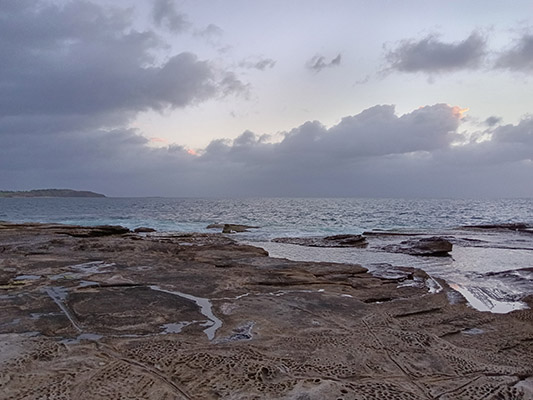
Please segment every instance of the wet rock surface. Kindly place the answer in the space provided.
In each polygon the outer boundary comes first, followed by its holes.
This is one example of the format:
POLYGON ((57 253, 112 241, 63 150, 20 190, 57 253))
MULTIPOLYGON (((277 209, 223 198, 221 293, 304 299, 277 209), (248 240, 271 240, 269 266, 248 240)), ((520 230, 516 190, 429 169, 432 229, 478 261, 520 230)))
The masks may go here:
POLYGON ((528 225, 524 223, 504 223, 502 224, 491 224, 471 225, 467 225, 462 227, 463 229, 482 230, 501 230, 524 231, 532 231, 533 227, 528 225))
POLYGON ((211 224, 206 227, 206 229, 221 229, 222 234, 223 233, 236 233, 249 232, 250 229, 257 229, 260 227, 254 226, 245 225, 237 224, 211 224))
POLYGON ((152 228, 148 227, 138 227, 133 230, 136 233, 151 233, 156 232, 156 230, 152 228))
POLYGON ((86 227, 77 227, 65 229, 62 233, 75 237, 97 237, 115 235, 120 235, 125 234, 130 232, 129 229, 121 226, 101 225, 102 226, 86 227))
POLYGON ((288 237, 272 239, 272 242, 293 244, 297 245, 313 247, 365 247, 367 244, 366 239, 363 235, 342 234, 344 235, 339 235, 320 237, 288 237))
MULTIPOLYGON (((238 243, 220 234, 144 235, 125 233, 100 236, 70 234, 74 232, 91 232, 94 228, 31 224, 0 224, 0 398, 11 399, 67 398, 78 399, 294 399, 533 399, 533 310, 527 309, 504 314, 480 313, 469 307, 460 295, 440 280, 435 287, 430 277, 418 269, 391 266, 389 272, 375 277, 358 265, 300 262, 270 258, 264 250, 238 243)), ((533 295, 524 300, 533 303, 533 295)))
POLYGON ((435 257, 449 256, 453 246, 449 240, 439 237, 430 237, 428 238, 424 238, 403 241, 398 244, 389 245, 382 247, 384 251, 403 253, 412 255, 427 256, 437 256, 435 257))

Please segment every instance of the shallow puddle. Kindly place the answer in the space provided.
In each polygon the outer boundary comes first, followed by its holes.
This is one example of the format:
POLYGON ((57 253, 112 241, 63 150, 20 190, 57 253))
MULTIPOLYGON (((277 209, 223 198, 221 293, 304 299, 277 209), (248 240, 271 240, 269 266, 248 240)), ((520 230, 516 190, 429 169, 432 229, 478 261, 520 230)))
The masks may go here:
POLYGON ((212 311, 212 304, 208 299, 195 296, 177 291, 172 291, 163 289, 158 286, 154 285, 150 285, 149 288, 153 290, 178 296, 192 301, 196 303, 200 309, 200 311, 208 320, 201 326, 205 326, 204 332, 207 336, 209 340, 213 340, 216 332, 222 325, 222 321, 215 316, 212 311))
POLYGON ((527 304, 519 301, 507 301, 497 300, 495 297, 488 294, 482 288, 472 287, 467 287, 457 284, 450 284, 450 287, 459 292, 468 302, 472 307, 479 311, 485 311, 504 314, 513 311, 528 308, 527 304))

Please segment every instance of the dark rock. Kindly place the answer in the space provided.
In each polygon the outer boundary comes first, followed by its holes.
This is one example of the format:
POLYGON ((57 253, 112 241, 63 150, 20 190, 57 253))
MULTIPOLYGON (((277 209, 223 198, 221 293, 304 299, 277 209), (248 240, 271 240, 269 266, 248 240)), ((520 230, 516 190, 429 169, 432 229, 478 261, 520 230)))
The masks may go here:
POLYGON ((364 247, 367 245, 365 237, 361 235, 344 234, 342 235, 338 235, 323 237, 292 238, 291 237, 285 238, 278 238, 272 239, 272 242, 293 244, 298 245, 312 247, 364 247))
POLYGON ((451 252, 453 246, 451 242, 443 238, 437 237, 432 237, 428 238, 424 238, 416 240, 410 240, 404 241, 399 244, 390 245, 383 247, 383 250, 390 252, 410 254, 410 255, 427 256, 449 256, 449 252, 451 252))
POLYGON ((224 228, 224 224, 211 224, 207 226, 206 229, 222 229, 224 228))
POLYGON ((249 230, 250 229, 255 229, 259 227, 253 226, 244 225, 232 224, 224 224, 223 228, 222 233, 229 233, 248 232, 249 230))
POLYGON ((524 223, 504 223, 500 224, 490 224, 472 225, 462 226, 463 229, 469 229, 490 230, 505 230, 524 231, 528 231, 530 227, 524 223))
POLYGON ((134 231, 136 233, 147 233, 156 232, 156 230, 152 228, 146 227, 137 227, 139 228, 135 228, 134 231))
POLYGON ((237 224, 211 224, 206 227, 206 229, 222 229, 222 233, 231 233, 248 232, 249 229, 255 229, 260 228, 256 226, 252 226, 237 224))
POLYGON ((384 237, 391 236, 408 236, 410 237, 415 236, 419 236, 424 235, 424 233, 414 232, 402 232, 394 231, 378 230, 374 230, 372 231, 365 231, 361 234, 364 236, 380 236, 384 237))
POLYGON ((127 228, 121 226, 101 225, 103 226, 87 227, 81 227, 57 233, 64 233, 70 236, 75 237, 98 237, 114 235, 120 235, 132 232, 127 228))
POLYGON ((338 247, 349 247, 358 246, 365 242, 366 240, 364 236, 360 235, 346 234, 341 235, 337 235, 324 237, 323 241, 330 243, 334 243, 338 247))

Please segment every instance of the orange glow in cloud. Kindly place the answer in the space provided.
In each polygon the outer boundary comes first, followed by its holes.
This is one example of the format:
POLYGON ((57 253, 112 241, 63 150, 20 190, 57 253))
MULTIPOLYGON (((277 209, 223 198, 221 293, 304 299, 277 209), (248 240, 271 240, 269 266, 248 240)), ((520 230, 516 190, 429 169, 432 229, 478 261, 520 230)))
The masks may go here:
POLYGON ((188 148, 187 153, 194 156, 198 156, 198 154, 195 150, 191 149, 189 149, 188 148))
POLYGON ((159 143, 167 143, 167 140, 166 140, 162 138, 156 137, 152 137, 148 140, 150 140, 150 142, 159 143))
POLYGON ((469 111, 469 108, 462 108, 458 106, 453 106, 452 109, 452 113, 460 119, 462 119, 463 118, 465 113, 469 111))

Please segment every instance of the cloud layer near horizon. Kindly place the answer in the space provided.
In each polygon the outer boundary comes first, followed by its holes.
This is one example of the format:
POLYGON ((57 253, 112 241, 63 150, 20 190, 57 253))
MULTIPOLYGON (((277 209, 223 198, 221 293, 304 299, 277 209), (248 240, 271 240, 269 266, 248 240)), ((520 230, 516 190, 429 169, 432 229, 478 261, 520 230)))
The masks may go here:
POLYGON ((478 142, 471 140, 466 142, 460 133, 461 113, 459 107, 438 104, 418 109, 398 117, 393 106, 375 106, 356 115, 345 117, 338 125, 328 128, 316 121, 310 121, 284 134, 282 141, 271 143, 268 136, 245 132, 234 140, 216 139, 196 155, 181 146, 173 145, 162 148, 148 147, 148 140, 131 130, 89 130, 75 134, 67 132, 44 135, 26 135, 22 141, 19 135, 4 135, 4 145, 0 151, 0 168, 10 173, 2 175, 1 187, 21 189, 56 186, 93 189, 111 195, 150 196, 388 196, 505 196, 507 191, 520 196, 532 196, 532 189, 528 182, 533 174, 533 118, 526 118, 516 125, 502 125, 479 133, 492 136, 492 140, 478 142))

